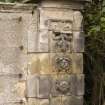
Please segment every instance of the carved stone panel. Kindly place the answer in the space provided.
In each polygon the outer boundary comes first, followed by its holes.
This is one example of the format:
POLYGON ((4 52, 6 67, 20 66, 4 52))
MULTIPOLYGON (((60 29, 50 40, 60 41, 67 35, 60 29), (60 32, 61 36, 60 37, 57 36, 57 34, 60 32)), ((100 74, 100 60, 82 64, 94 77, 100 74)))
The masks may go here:
POLYGON ((72 59, 69 55, 57 54, 52 58, 52 62, 57 73, 58 72, 66 72, 64 73, 72 72, 72 59))
POLYGON ((54 12, 52 8, 49 9, 41 8, 40 9, 40 25, 39 30, 40 28, 39 37, 39 42, 40 42, 38 46, 39 46, 39 52, 83 52, 84 50, 84 37, 82 35, 77 38, 75 34, 77 34, 81 32, 82 30, 82 16, 80 12, 78 11, 69 11, 69 9, 62 9, 62 13, 60 9, 59 9, 55 11, 54 12), (68 11, 68 14, 65 13, 68 11), (40 37, 44 36, 43 37, 43 38, 40 37), (45 41, 46 39, 46 43, 45 41))
POLYGON ((75 74, 79 73, 83 73, 83 59, 81 58, 83 58, 82 54, 73 53, 75 54, 71 53, 73 54, 67 53, 58 53, 54 54, 56 53, 51 53, 51 60, 50 58, 51 62, 51 68, 53 72, 60 73, 67 73, 71 74, 71 73, 75 74))
POLYGON ((49 20, 48 25, 49 23, 49 30, 51 31, 50 38, 50 43, 49 41, 50 47, 50 52, 71 52, 72 50, 72 42, 73 38, 72 29, 72 21, 68 20, 49 20))
POLYGON ((59 20, 55 19, 49 19, 48 22, 48 29, 49 29, 56 32, 71 32, 73 28, 73 25, 72 21, 68 20, 64 20, 58 19, 59 20))
POLYGON ((52 96, 58 96, 67 95, 71 95, 71 77, 68 75, 61 75, 53 77, 52 91, 51 92, 52 96))
POLYGON ((49 42, 50 46, 50 52, 84 52, 84 38, 82 30, 78 31, 73 30, 72 22, 71 21, 63 20, 49 20, 48 25, 49 23, 49 27, 50 33, 47 34, 50 36, 49 42))
POLYGON ((52 96, 58 96, 56 97, 61 96, 65 96, 63 95, 67 96, 78 95, 83 95, 84 93, 84 75, 55 75, 57 76, 53 76, 53 77, 52 91, 51 92, 52 96))

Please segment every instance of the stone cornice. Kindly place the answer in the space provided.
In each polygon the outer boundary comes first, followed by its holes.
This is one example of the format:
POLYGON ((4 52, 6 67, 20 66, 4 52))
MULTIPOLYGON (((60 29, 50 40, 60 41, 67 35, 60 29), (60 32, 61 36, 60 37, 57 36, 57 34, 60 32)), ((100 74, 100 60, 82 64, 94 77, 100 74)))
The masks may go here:
MULTIPOLYGON (((91 2, 93 0, 64 0, 66 1, 79 2, 91 2)), ((31 2, 34 0, 24 0, 21 2, 26 3, 31 2)), ((38 3, 37 2, 45 1, 43 0, 35 0, 34 2, 38 3)), ((46 1, 50 1, 52 0, 48 0, 46 1)), ((53 0, 51 1, 55 1, 57 0, 53 0)), ((62 0, 58 0, 56 1, 60 1, 62 0)))
POLYGON ((15 13, 24 11, 25 12, 33 12, 31 11, 35 9, 33 8, 37 8, 37 4, 27 4, 13 3, 0 3, 0 12, 15 12, 15 13))

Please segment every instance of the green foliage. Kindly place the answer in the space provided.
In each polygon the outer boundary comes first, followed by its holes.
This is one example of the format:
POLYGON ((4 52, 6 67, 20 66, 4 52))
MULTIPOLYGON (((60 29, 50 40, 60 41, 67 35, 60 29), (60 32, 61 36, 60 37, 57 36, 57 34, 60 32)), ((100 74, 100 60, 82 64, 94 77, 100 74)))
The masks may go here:
POLYGON ((85 85, 87 86, 86 89, 87 89, 86 94, 88 97, 84 98, 86 99, 86 103, 88 103, 88 105, 102 105, 103 102, 105 97, 105 64, 104 65, 105 61, 105 0, 103 1, 97 0, 93 0, 91 4, 86 5, 85 10, 83 13, 84 15, 84 28, 86 40, 85 46, 85 62, 84 67, 85 65, 85 70, 88 70, 84 72, 87 74, 85 75, 89 78, 86 79, 87 84, 85 85), (88 86, 86 85, 90 85, 90 87, 88 86), (88 82, 91 81, 91 83, 88 82), (90 78, 89 76, 90 74, 90 78))

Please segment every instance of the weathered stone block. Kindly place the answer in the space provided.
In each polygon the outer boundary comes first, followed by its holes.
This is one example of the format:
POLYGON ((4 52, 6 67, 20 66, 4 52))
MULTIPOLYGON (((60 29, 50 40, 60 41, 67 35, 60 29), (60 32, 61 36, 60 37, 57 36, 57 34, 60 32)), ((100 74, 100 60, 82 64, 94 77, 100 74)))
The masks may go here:
POLYGON ((0 41, 1 39, 0 44, 0 46, 9 47, 20 47, 24 50, 30 52, 36 52, 37 50, 37 45, 38 41, 37 43, 38 35, 37 37, 38 29, 38 11, 35 5, 25 5, 19 4, 14 6, 14 4, 4 5, 2 5, 4 4, 0 5, 0 11, 2 11, 5 13, 0 13, 0 24, 2 24, 1 28, 0 26, 0 31, 2 35, 1 36, 0 41), (2 6, 3 6, 4 10, 2 10, 2 6))
POLYGON ((62 98, 62 105, 83 105, 83 96, 66 96, 68 97, 65 96, 63 97, 62 98))
POLYGON ((84 83, 85 83, 84 80, 84 75, 82 73, 81 75, 77 75, 77 81, 76 86, 77 84, 76 88, 77 86, 76 91, 77 89, 77 94, 75 95, 84 95, 84 86, 85 88, 84 83))
POLYGON ((41 75, 39 79, 39 87, 38 98, 48 99, 50 97, 52 85, 52 79, 50 75, 42 75, 44 76, 41 75))
POLYGON ((52 96, 64 96, 62 95, 68 96, 75 95, 79 96, 80 95, 84 95, 84 75, 61 75, 53 77, 52 91, 51 92, 52 96))
POLYGON ((49 52, 49 34, 48 30, 40 30, 39 35, 36 36, 40 37, 38 39, 38 46, 37 44, 35 45, 39 47, 37 48, 39 49, 35 51, 42 52, 49 52))
POLYGON ((50 62, 49 58, 50 60, 50 55, 47 53, 39 54, 41 53, 37 54, 39 53, 35 54, 29 54, 28 57, 28 73, 33 75, 36 74, 50 74, 51 72, 50 62))
POLYGON ((60 53, 51 53, 51 59, 50 59, 52 71, 56 73, 67 73, 71 74, 71 73, 75 74, 79 73, 83 73, 83 59, 81 58, 83 58, 82 54, 76 53, 71 53, 73 54, 69 53, 64 53, 66 54, 60 53))
POLYGON ((62 97, 52 97, 50 102, 51 104, 52 105, 83 105, 83 96, 64 96, 62 97))
POLYGON ((62 97, 51 97, 50 104, 51 105, 62 105, 62 97))
POLYGON ((26 96, 29 98, 33 98, 37 97, 38 87, 39 81, 39 77, 36 75, 31 75, 27 77, 26 90, 26 96))
POLYGON ((0 47, 0 59, 1 57, 0 62, 0 73, 5 73, 14 74, 21 75, 21 78, 25 79, 25 76, 27 72, 27 68, 26 70, 27 66, 27 55, 22 52, 19 48, 16 47, 12 48, 14 47, 9 48, 11 47, 0 47))
POLYGON ((39 39, 38 34, 38 28, 39 18, 38 20, 39 16, 38 18, 39 14, 37 8, 34 9, 32 14, 27 14, 30 16, 27 16, 26 20, 27 18, 27 24, 26 24, 28 27, 28 29, 26 30, 28 38, 28 45, 27 43, 28 47, 28 52, 30 53, 34 52, 38 52, 39 51, 38 48, 39 39))
POLYGON ((50 105, 49 100, 48 99, 44 99, 32 98, 28 98, 28 100, 27 104, 30 105, 50 105))
POLYGON ((73 77, 71 79, 71 94, 78 96, 80 96, 84 95, 84 75, 82 74, 78 75, 73 75, 73 77))
POLYGON ((71 84, 72 80, 71 82, 71 76, 69 75, 58 75, 60 76, 55 75, 53 78, 52 91, 51 92, 52 96, 58 96, 67 95, 71 95, 71 84))
POLYGON ((46 29, 48 29, 49 28, 47 24, 45 23, 49 21, 48 20, 52 19, 61 20, 66 20, 73 21, 73 11, 69 9, 64 9, 50 8, 45 9, 47 8, 40 8, 40 28, 41 30, 46 29))
POLYGON ((39 103, 36 105, 50 105, 49 100, 50 99, 39 99, 37 102, 39 103))
POLYGON ((48 99, 50 96, 52 84, 51 76, 47 75, 32 75, 28 77, 27 82, 27 97, 31 98, 35 98, 35 97, 44 99, 48 99))
POLYGON ((76 54, 72 54, 73 64, 73 69, 72 73, 75 74, 82 74, 83 72, 83 54, 79 53, 74 53, 76 54))
POLYGON ((24 97, 25 99, 25 82, 24 81, 20 81, 20 78, 19 80, 18 75, 8 74, 1 74, 0 77, 0 103, 7 103, 12 102, 10 103, 15 102, 20 102, 21 99, 22 101, 24 97))
POLYGON ((74 31, 73 34, 73 42, 72 40, 73 46, 73 52, 84 52, 84 37, 83 32, 76 31, 78 32, 74 31))
MULTIPOLYGON (((0 32, 1 36, 0 41, 0 47, 18 47, 23 46, 25 50, 27 48, 26 44, 27 44, 26 36, 27 37, 25 34, 26 26, 23 24, 26 24, 26 20, 23 16, 25 15, 21 13, 20 14, 16 13, 0 13, 0 24, 2 24, 2 26, 0 26, 0 32)), ((26 15, 25 16, 26 18, 26 15)))
POLYGON ((81 31, 83 27, 82 24, 83 26, 83 17, 80 11, 74 11, 73 16, 74 17, 73 24, 73 30, 77 31, 81 31))

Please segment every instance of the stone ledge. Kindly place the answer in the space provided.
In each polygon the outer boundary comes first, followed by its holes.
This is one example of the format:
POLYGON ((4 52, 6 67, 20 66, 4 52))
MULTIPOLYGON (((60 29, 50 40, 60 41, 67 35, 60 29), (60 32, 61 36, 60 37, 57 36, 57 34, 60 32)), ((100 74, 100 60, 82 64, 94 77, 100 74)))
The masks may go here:
POLYGON ((23 12, 24 11, 29 12, 33 10, 33 9, 37 7, 37 4, 27 4, 13 3, 1 3, 0 1, 0 12, 9 12, 7 13, 11 12, 15 12, 15 13, 19 12, 23 12))
MULTIPOLYGON (((71 1, 77 1, 77 2, 91 2, 91 0, 71 0, 71 1)), ((23 0, 22 3, 29 3, 29 2, 32 2, 32 0, 23 0)), ((40 1, 44 1, 44 0, 36 0, 34 2, 40 2, 40 1)), ((55 1, 55 0, 52 0, 52 1, 55 1)), ((49 0, 50 1, 50 0, 49 0)), ((59 1, 59 0, 58 0, 59 1)), ((60 0, 61 1, 61 0, 60 0)))

